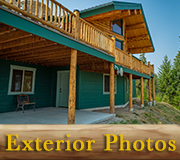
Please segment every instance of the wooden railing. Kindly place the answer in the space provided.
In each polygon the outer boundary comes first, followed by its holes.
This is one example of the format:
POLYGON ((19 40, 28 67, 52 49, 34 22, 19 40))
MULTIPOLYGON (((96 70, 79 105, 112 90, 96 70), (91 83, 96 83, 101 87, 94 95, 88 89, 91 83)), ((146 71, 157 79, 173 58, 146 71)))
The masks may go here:
POLYGON ((154 72, 154 66, 149 64, 148 66, 142 63, 142 62, 135 58, 130 54, 115 47, 115 37, 110 37, 102 31, 94 26, 83 19, 79 17, 79 13, 77 10, 73 13, 61 4, 54 0, 16 0, 0 0, 0 4, 6 7, 11 10, 26 16, 42 24, 57 30, 70 36, 78 40, 88 44, 94 47, 102 50, 110 54, 115 57, 115 62, 121 65, 126 67, 143 73, 149 75, 154 72))
POLYGON ((97 48, 101 49, 111 54, 113 51, 112 46, 114 42, 111 38, 100 30, 95 27, 83 19, 80 18, 80 40, 81 40, 87 43, 92 45, 97 48))
POLYGON ((47 1, 42 0, 38 1, 40 0, 32 1, 34 0, 27 0, 23 1, 21 0, 17 0, 17 2, 14 0, 0 0, 0 4, 2 4, 10 9, 17 11, 17 12, 29 17, 30 18, 41 23, 59 31, 74 37, 73 26, 75 19, 76 15, 69 10, 56 1, 54 0, 45 0, 47 1))
POLYGON ((112 50, 113 41, 111 38, 100 30, 95 27, 94 26, 83 19, 79 17, 79 13, 77 14, 73 13, 69 10, 56 1, 54 0, 24 0, 26 1, 18 0, 6 0, 0 0, 0 4, 1 4, 28 17, 32 19, 59 31, 69 35, 70 36, 86 43, 92 46, 107 52, 112 55, 113 49, 112 50))
POLYGON ((115 52, 115 62, 118 64, 128 68, 139 72, 147 75, 151 76, 151 73, 155 74, 154 73, 154 65, 150 65, 150 63, 147 65, 145 64, 141 61, 132 56, 132 55, 125 52, 116 47, 115 52))

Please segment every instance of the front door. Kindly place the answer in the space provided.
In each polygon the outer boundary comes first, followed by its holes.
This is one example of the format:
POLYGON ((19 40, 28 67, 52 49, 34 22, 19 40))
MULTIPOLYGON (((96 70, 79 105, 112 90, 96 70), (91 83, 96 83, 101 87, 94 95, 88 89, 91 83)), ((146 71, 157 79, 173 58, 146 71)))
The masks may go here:
POLYGON ((58 89, 57 87, 57 93, 59 90, 59 97, 56 98, 60 99, 56 102, 58 102, 57 106, 60 107, 68 107, 69 90, 69 71, 63 71, 65 72, 61 71, 63 72, 59 72, 58 77, 59 75, 58 80, 59 85, 57 85, 58 89))

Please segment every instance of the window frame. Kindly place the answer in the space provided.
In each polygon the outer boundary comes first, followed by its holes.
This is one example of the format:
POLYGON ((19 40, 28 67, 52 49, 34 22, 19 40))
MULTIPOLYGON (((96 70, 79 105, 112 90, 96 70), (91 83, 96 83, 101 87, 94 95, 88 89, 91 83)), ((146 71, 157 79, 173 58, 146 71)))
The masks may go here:
MULTIPOLYGON (((104 84, 105 80, 105 76, 109 76, 110 78, 110 74, 103 74, 103 94, 110 94, 110 92, 105 92, 104 89, 105 89, 104 84)), ((115 75, 115 94, 117 94, 117 75, 115 75)), ((110 87, 110 84, 109 85, 110 87)))
POLYGON ((113 20, 112 23, 112 32, 113 32, 119 35, 124 36, 123 33, 123 19, 119 19, 117 20, 113 20), (115 31, 113 31, 113 22, 117 22, 115 21, 121 21, 121 25, 122 25, 121 31, 122 33, 121 34, 115 31))
POLYGON ((10 68, 9 84, 8 89, 8 95, 12 95, 27 94, 34 94, 35 83, 36 69, 36 68, 27 67, 23 66, 11 65, 10 68), (22 84, 21 88, 21 92, 11 92, 11 88, 13 75, 13 71, 14 69, 23 71, 22 84), (24 75, 25 71, 32 71, 33 73, 32 89, 32 92, 23 92, 23 91, 24 75))
POLYGON ((125 43, 123 41, 116 38, 115 41, 117 41, 121 42, 122 47, 121 45, 122 49, 121 49, 117 47, 115 47, 123 51, 124 47, 123 43, 125 43))

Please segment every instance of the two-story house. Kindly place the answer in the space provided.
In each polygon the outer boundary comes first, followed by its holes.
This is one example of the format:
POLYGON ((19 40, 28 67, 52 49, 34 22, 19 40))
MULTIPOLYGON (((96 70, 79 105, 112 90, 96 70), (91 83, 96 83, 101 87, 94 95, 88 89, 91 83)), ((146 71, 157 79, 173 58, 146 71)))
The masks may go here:
POLYGON ((145 17, 143 9, 141 4, 120 2, 115 1, 80 11, 76 10, 72 12, 56 1, 50 0, 23 1, 23 3, 19 0, 15 1, 11 0, 0 0, 0 112, 7 112, 16 110, 17 100, 17 95, 22 94, 27 94, 31 97, 38 97, 36 108, 53 106, 56 107, 68 107, 68 123, 73 124, 75 120, 75 109, 84 109, 100 107, 110 107, 110 113, 114 113, 116 106, 125 104, 129 101, 129 111, 133 110, 132 100, 135 95, 135 79, 141 79, 141 107, 144 107, 143 84, 143 79, 148 79, 150 89, 152 86, 153 94, 149 88, 149 104, 155 103, 154 74, 154 66, 149 63, 146 65, 132 54, 154 52, 154 47, 145 17))

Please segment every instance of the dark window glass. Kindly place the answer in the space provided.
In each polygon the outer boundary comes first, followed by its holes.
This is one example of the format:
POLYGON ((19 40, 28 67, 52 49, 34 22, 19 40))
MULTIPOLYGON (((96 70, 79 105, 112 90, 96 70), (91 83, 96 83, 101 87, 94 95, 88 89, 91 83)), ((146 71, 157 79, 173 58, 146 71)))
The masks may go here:
POLYGON ((122 35, 123 34, 122 31, 123 31, 122 26, 122 20, 117 20, 119 21, 113 21, 112 24, 112 31, 122 35))
POLYGON ((106 75, 104 77, 104 92, 110 92, 110 76, 106 75))
POLYGON ((11 92, 21 92, 22 82, 23 71, 21 70, 17 70, 13 69, 13 74, 11 86, 11 92))
POLYGON ((116 40, 116 47, 122 50, 123 50, 123 42, 116 40))
POLYGON ((23 90, 23 92, 32 92, 32 88, 33 78, 33 71, 25 71, 24 76, 23 90))

